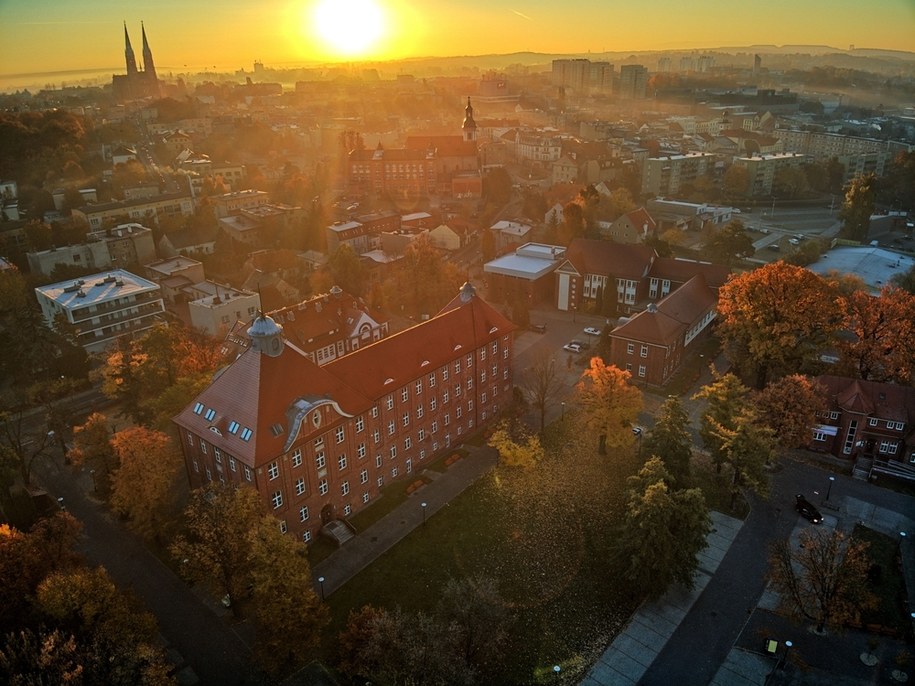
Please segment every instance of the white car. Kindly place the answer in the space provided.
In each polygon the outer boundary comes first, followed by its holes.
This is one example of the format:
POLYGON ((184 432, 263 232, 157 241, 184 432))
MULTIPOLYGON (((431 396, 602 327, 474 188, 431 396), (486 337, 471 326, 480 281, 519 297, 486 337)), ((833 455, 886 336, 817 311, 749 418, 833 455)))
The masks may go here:
POLYGON ((583 330, 587 335, 600 336, 602 332, 598 329, 594 327, 587 327, 583 330))
POLYGON ((563 346, 564 350, 575 353, 580 353, 582 349, 581 345, 575 342, 571 342, 563 346))

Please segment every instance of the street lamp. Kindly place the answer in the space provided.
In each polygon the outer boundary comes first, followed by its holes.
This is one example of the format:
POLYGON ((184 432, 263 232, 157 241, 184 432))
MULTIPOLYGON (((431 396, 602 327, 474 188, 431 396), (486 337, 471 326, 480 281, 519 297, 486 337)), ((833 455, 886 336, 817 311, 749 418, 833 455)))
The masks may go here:
POLYGON ((641 457, 642 439, 643 429, 637 426, 632 428, 632 433, 637 437, 638 441, 638 458, 640 461, 641 457))
POLYGON ((782 658, 782 663, 785 668, 787 665, 788 657, 790 650, 794 643, 790 640, 785 640, 785 651, 782 658))
POLYGON ((826 497, 826 501, 828 502, 830 497, 831 491, 833 484, 835 481, 835 477, 833 476, 829 476, 828 479, 829 482, 826 497))
POLYGON ((554 664, 553 669, 554 674, 558 677, 561 671, 561 667, 559 665, 555 665, 554 664))
POLYGON ((425 526, 426 522, 426 514, 427 502, 423 501, 425 502, 421 502, 422 515, 423 521, 423 526, 425 526))
POLYGON ((320 586, 320 590, 322 602, 325 601, 325 597, 324 584, 325 578, 324 576, 320 576, 319 575, 318 580, 320 586))
POLYGON ((562 415, 561 416, 563 422, 564 422, 565 410, 566 405, 565 401, 562 401, 561 404, 562 415))

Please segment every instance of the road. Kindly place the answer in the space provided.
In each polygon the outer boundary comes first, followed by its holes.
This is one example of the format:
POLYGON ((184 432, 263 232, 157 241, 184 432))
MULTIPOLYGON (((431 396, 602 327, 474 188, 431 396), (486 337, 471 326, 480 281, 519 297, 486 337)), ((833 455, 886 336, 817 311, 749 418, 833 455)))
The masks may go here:
POLYGON ((91 487, 88 475, 63 464, 62 456, 55 454, 52 458, 43 460, 33 469, 37 478, 54 497, 62 497, 67 510, 83 523, 84 534, 80 549, 91 564, 103 566, 121 590, 132 589, 156 617, 160 631, 170 645, 180 653, 198 676, 201 684, 230 686, 261 683, 250 664, 250 649, 235 630, 144 546, 143 542, 119 523, 99 504, 89 499, 86 495, 91 487))
POLYGON ((774 540, 787 539, 799 518, 793 509, 794 493, 804 493, 816 504, 821 503, 830 475, 837 477, 830 495, 832 499, 848 496, 899 512, 913 512, 913 498, 794 460, 785 460, 783 469, 773 475, 771 493, 768 501, 753 499, 751 512, 714 576, 639 683, 643 686, 677 684, 681 686, 704 686, 710 682, 736 641, 765 589, 769 547, 774 540))

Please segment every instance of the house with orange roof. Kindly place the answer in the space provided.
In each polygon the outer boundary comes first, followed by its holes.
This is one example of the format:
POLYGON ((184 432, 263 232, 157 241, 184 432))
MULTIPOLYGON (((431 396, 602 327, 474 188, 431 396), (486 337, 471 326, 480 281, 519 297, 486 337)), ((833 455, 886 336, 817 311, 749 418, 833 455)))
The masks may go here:
POLYGON ((915 481, 915 387, 828 375, 822 375, 815 379, 826 401, 824 409, 818 414, 808 447, 814 450, 826 452, 853 461, 855 476, 870 477, 881 473, 915 481))
POLYGON ((512 399, 513 324, 478 296, 468 283, 452 301, 433 318, 318 366, 296 341, 285 335, 286 327, 267 315, 258 315, 246 332, 251 344, 230 364, 173 420, 178 430, 190 486, 195 489, 213 481, 256 488, 282 530, 308 543, 323 529, 345 527, 345 519, 374 503, 386 483, 411 477, 438 454, 450 449, 495 420, 512 399))
POLYGON ((609 225, 608 229, 602 235, 620 243, 642 243, 647 238, 654 235, 657 229, 657 225, 644 206, 637 209, 622 215, 609 225))
POLYGON ((716 317, 717 299, 716 289, 710 288, 704 276, 700 273, 656 303, 650 303, 645 309, 631 318, 622 318, 617 326, 610 332, 611 342, 610 363, 630 372, 634 380, 653 386, 664 386, 671 380, 690 351, 690 346, 707 337, 710 326, 716 317))

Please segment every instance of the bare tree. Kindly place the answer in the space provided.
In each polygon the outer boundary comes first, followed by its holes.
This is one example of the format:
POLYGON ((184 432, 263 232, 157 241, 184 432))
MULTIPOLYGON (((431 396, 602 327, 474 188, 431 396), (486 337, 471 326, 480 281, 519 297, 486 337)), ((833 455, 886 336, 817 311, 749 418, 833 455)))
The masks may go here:
POLYGON ((778 542, 772 547, 770 559, 770 577, 774 586, 785 598, 795 615, 815 622, 817 632, 822 633, 827 626, 841 626, 848 621, 859 619, 861 611, 873 606, 877 599, 868 589, 868 573, 871 561, 867 553, 868 543, 847 540, 842 532, 833 530, 807 529, 801 533, 798 545, 794 548, 788 540, 778 542))
POLYGON ((522 382, 522 387, 526 397, 533 407, 539 412, 540 422, 540 433, 544 431, 547 407, 555 400, 560 389, 559 382, 559 371, 554 357, 548 350, 543 350, 536 357, 532 366, 525 372, 522 382))

